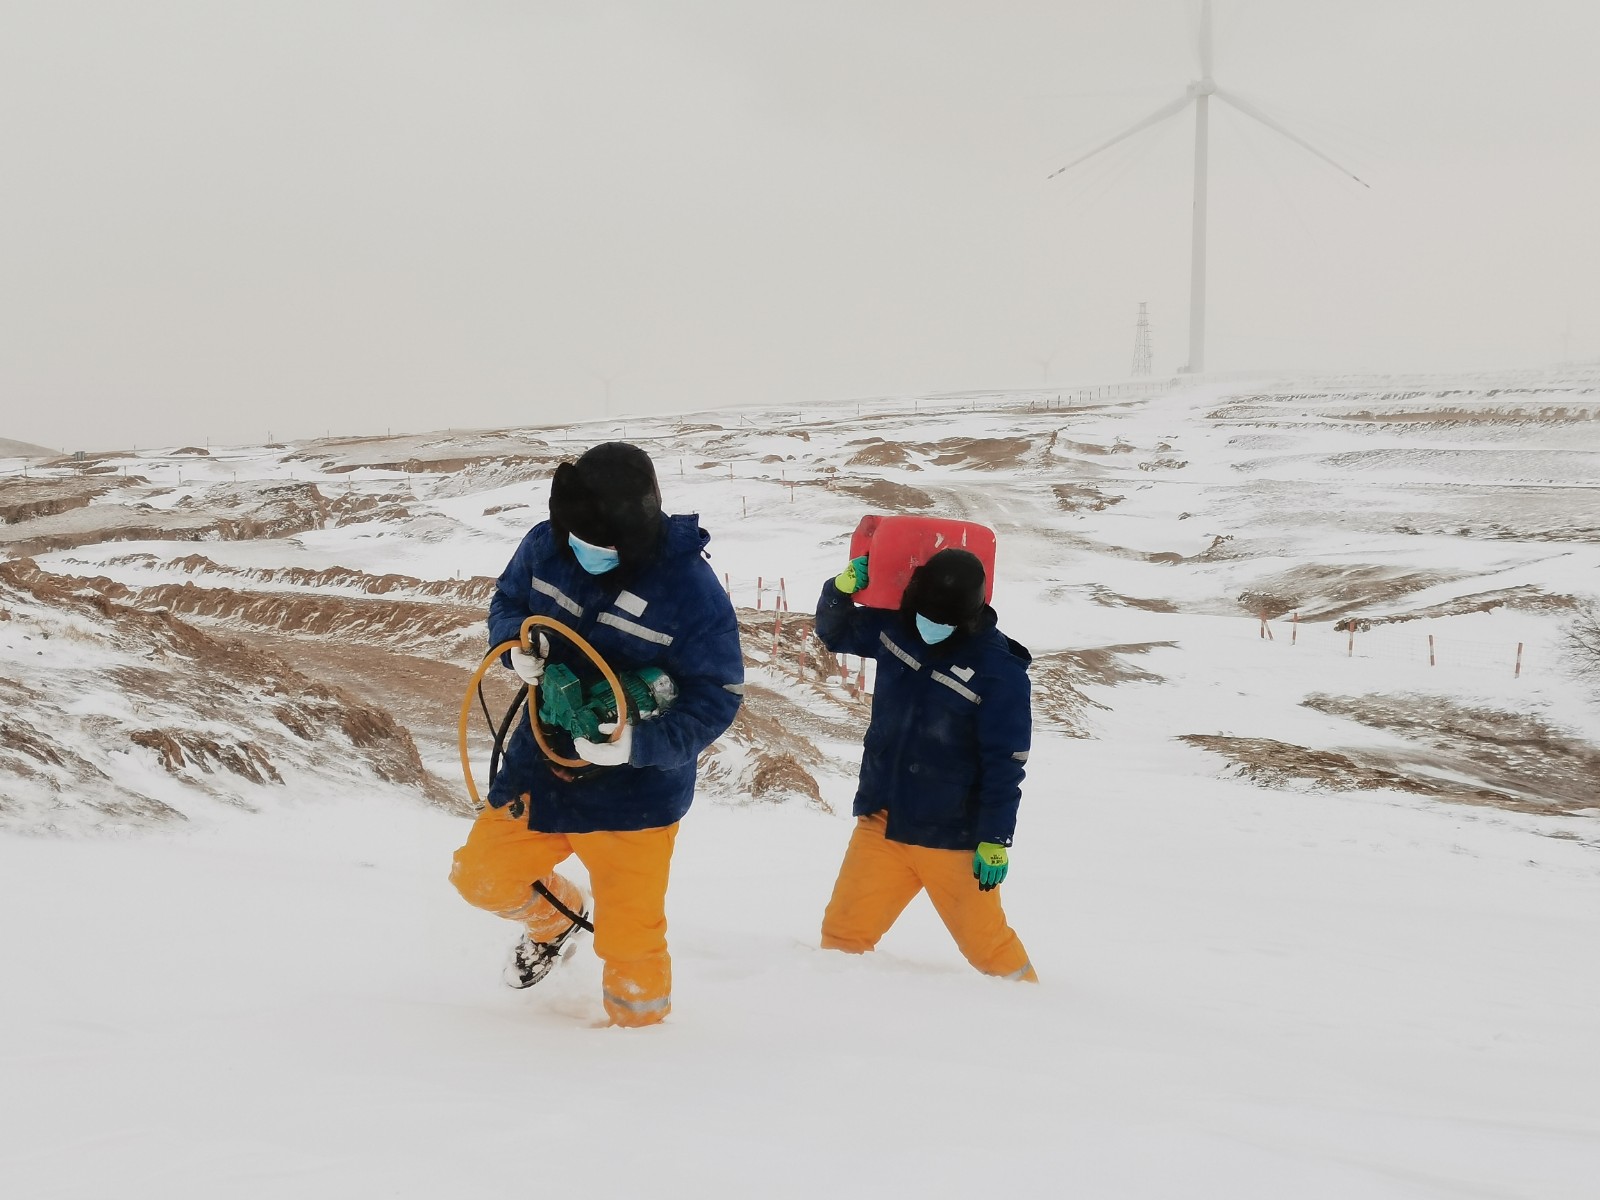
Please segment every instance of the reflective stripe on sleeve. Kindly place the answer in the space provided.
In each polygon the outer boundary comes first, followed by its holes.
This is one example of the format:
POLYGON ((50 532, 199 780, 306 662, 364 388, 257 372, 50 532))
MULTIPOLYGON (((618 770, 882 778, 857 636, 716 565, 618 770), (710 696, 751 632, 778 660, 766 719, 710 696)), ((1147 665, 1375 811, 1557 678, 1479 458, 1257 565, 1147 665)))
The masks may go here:
POLYGON ((741 696, 745 695, 745 685, 742 683, 730 683, 722 685, 724 690, 736 695, 741 696))
POLYGON ((648 641, 665 646, 670 646, 674 640, 673 636, 649 628, 612 613, 602 613, 598 619, 599 624, 608 625, 648 641))
POLYGON ((584 609, 553 584, 534 576, 529 583, 532 589, 554 600, 560 607, 576 617, 582 617, 584 609))

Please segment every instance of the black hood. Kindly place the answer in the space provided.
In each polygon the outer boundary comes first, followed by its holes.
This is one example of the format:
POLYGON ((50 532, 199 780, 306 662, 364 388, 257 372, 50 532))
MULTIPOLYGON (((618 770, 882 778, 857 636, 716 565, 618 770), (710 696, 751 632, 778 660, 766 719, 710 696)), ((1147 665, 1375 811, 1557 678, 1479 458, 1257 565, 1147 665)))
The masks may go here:
POLYGON ((641 448, 624 442, 610 442, 591 448, 574 463, 563 462, 557 466, 550 494, 550 520, 558 543, 565 545, 569 533, 592 545, 616 548, 624 565, 648 560, 655 553, 662 535, 660 491, 652 461, 641 448))
POLYGON ((969 628, 985 609, 986 574, 982 561, 968 550, 948 548, 937 553, 914 571, 903 593, 901 608, 906 613, 920 613, 929 620, 963 629, 969 628))

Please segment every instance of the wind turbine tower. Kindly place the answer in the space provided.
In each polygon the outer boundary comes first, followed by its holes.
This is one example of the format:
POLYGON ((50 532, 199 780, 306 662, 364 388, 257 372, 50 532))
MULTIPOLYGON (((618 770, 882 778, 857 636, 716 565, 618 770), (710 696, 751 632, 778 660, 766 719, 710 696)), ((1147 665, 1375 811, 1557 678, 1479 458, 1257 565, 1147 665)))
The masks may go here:
POLYGON ((1151 332, 1146 302, 1140 302, 1136 328, 1135 347, 1131 374, 1136 377, 1152 375, 1152 359, 1151 332))
POLYGON ((1241 98, 1219 88, 1212 77, 1212 0, 1202 0, 1199 39, 1199 62, 1201 77, 1189 84, 1184 94, 1119 134, 1048 175, 1050 180, 1131 136, 1176 115, 1193 103, 1195 107, 1195 124, 1191 264, 1189 352, 1188 371, 1197 374, 1205 369, 1207 184, 1209 137, 1209 102, 1213 96, 1307 150, 1365 188, 1368 184, 1324 153, 1241 98))

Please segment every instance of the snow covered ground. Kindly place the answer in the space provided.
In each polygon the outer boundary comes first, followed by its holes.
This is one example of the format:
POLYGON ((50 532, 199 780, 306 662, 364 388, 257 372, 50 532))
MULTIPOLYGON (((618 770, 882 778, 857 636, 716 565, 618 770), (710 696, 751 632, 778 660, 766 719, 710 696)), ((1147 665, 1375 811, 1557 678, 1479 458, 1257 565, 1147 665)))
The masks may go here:
MULTIPOLYGON (((72 796, 41 809, 0 761, 0 963, 0 1195, 35 1198, 493 1195, 557 1191, 596 1196, 1589 1197, 1600 1195, 1600 809, 1588 807, 1600 714, 1560 661, 1565 605, 1597 596, 1600 379, 1216 382, 1170 391, 948 398, 628 423, 626 434, 656 451, 669 508, 701 511, 738 604, 771 606, 775 577, 799 611, 836 569, 858 515, 900 507, 982 520, 999 530, 1001 624, 1041 656, 1106 654, 1125 671, 1076 682, 1090 706, 1042 711, 1005 902, 1044 982, 1034 989, 979 977, 964 965, 924 900, 863 960, 816 950, 817 925, 850 827, 851 745, 818 733, 820 804, 753 804, 725 786, 707 790, 682 827, 669 900, 676 1010, 663 1028, 602 1029, 597 963, 587 950, 531 993, 509 992, 497 979, 508 927, 460 903, 444 878, 466 819, 428 803, 419 789, 284 759, 284 786, 167 773, 118 732, 169 695, 95 704, 97 630, 77 614, 66 660, 32 601, 0 626, 0 662, 15 714, 51 699, 50 742, 185 815, 183 824, 94 818, 94 836, 59 836, 72 796), (1390 774, 1396 785, 1332 791, 1305 758, 1390 774)), ((249 580, 171 564, 192 554, 237 570, 339 567, 437 582, 494 574, 543 505, 549 461, 624 430, 619 424, 506 435, 458 435, 105 461, 149 482, 93 503, 182 510, 184 527, 240 520, 234 479, 315 482, 325 496, 373 497, 381 517, 263 537, 82 541, 83 516, 39 566, 132 589, 178 584, 331 597, 358 589, 276 573, 249 580)), ((853 710, 796 684, 754 644, 752 679, 834 728, 853 710)), ((260 632, 243 606, 200 622, 210 634, 260 632)), ((2 527, 9 540, 43 545, 60 514, 2 527)), ((412 730, 430 767, 452 770, 419 716, 412 730)))

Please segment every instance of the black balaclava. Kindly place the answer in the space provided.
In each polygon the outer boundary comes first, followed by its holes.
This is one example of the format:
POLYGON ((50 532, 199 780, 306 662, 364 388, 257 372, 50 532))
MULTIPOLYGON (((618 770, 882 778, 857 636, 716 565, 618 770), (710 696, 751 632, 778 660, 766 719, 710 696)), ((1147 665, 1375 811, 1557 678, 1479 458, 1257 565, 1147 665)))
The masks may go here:
POLYGON ((948 548, 937 553, 914 571, 903 594, 901 610, 907 614, 920 613, 929 620, 969 631, 985 606, 985 570, 980 558, 968 551, 956 548, 948 548))
POLYGON ((661 538, 661 496, 653 464, 646 452, 630 443, 611 442, 592 447, 574 463, 563 462, 557 466, 550 495, 550 520, 557 540, 564 546, 569 533, 592 545, 615 548, 623 565, 631 565, 650 559, 661 538))

